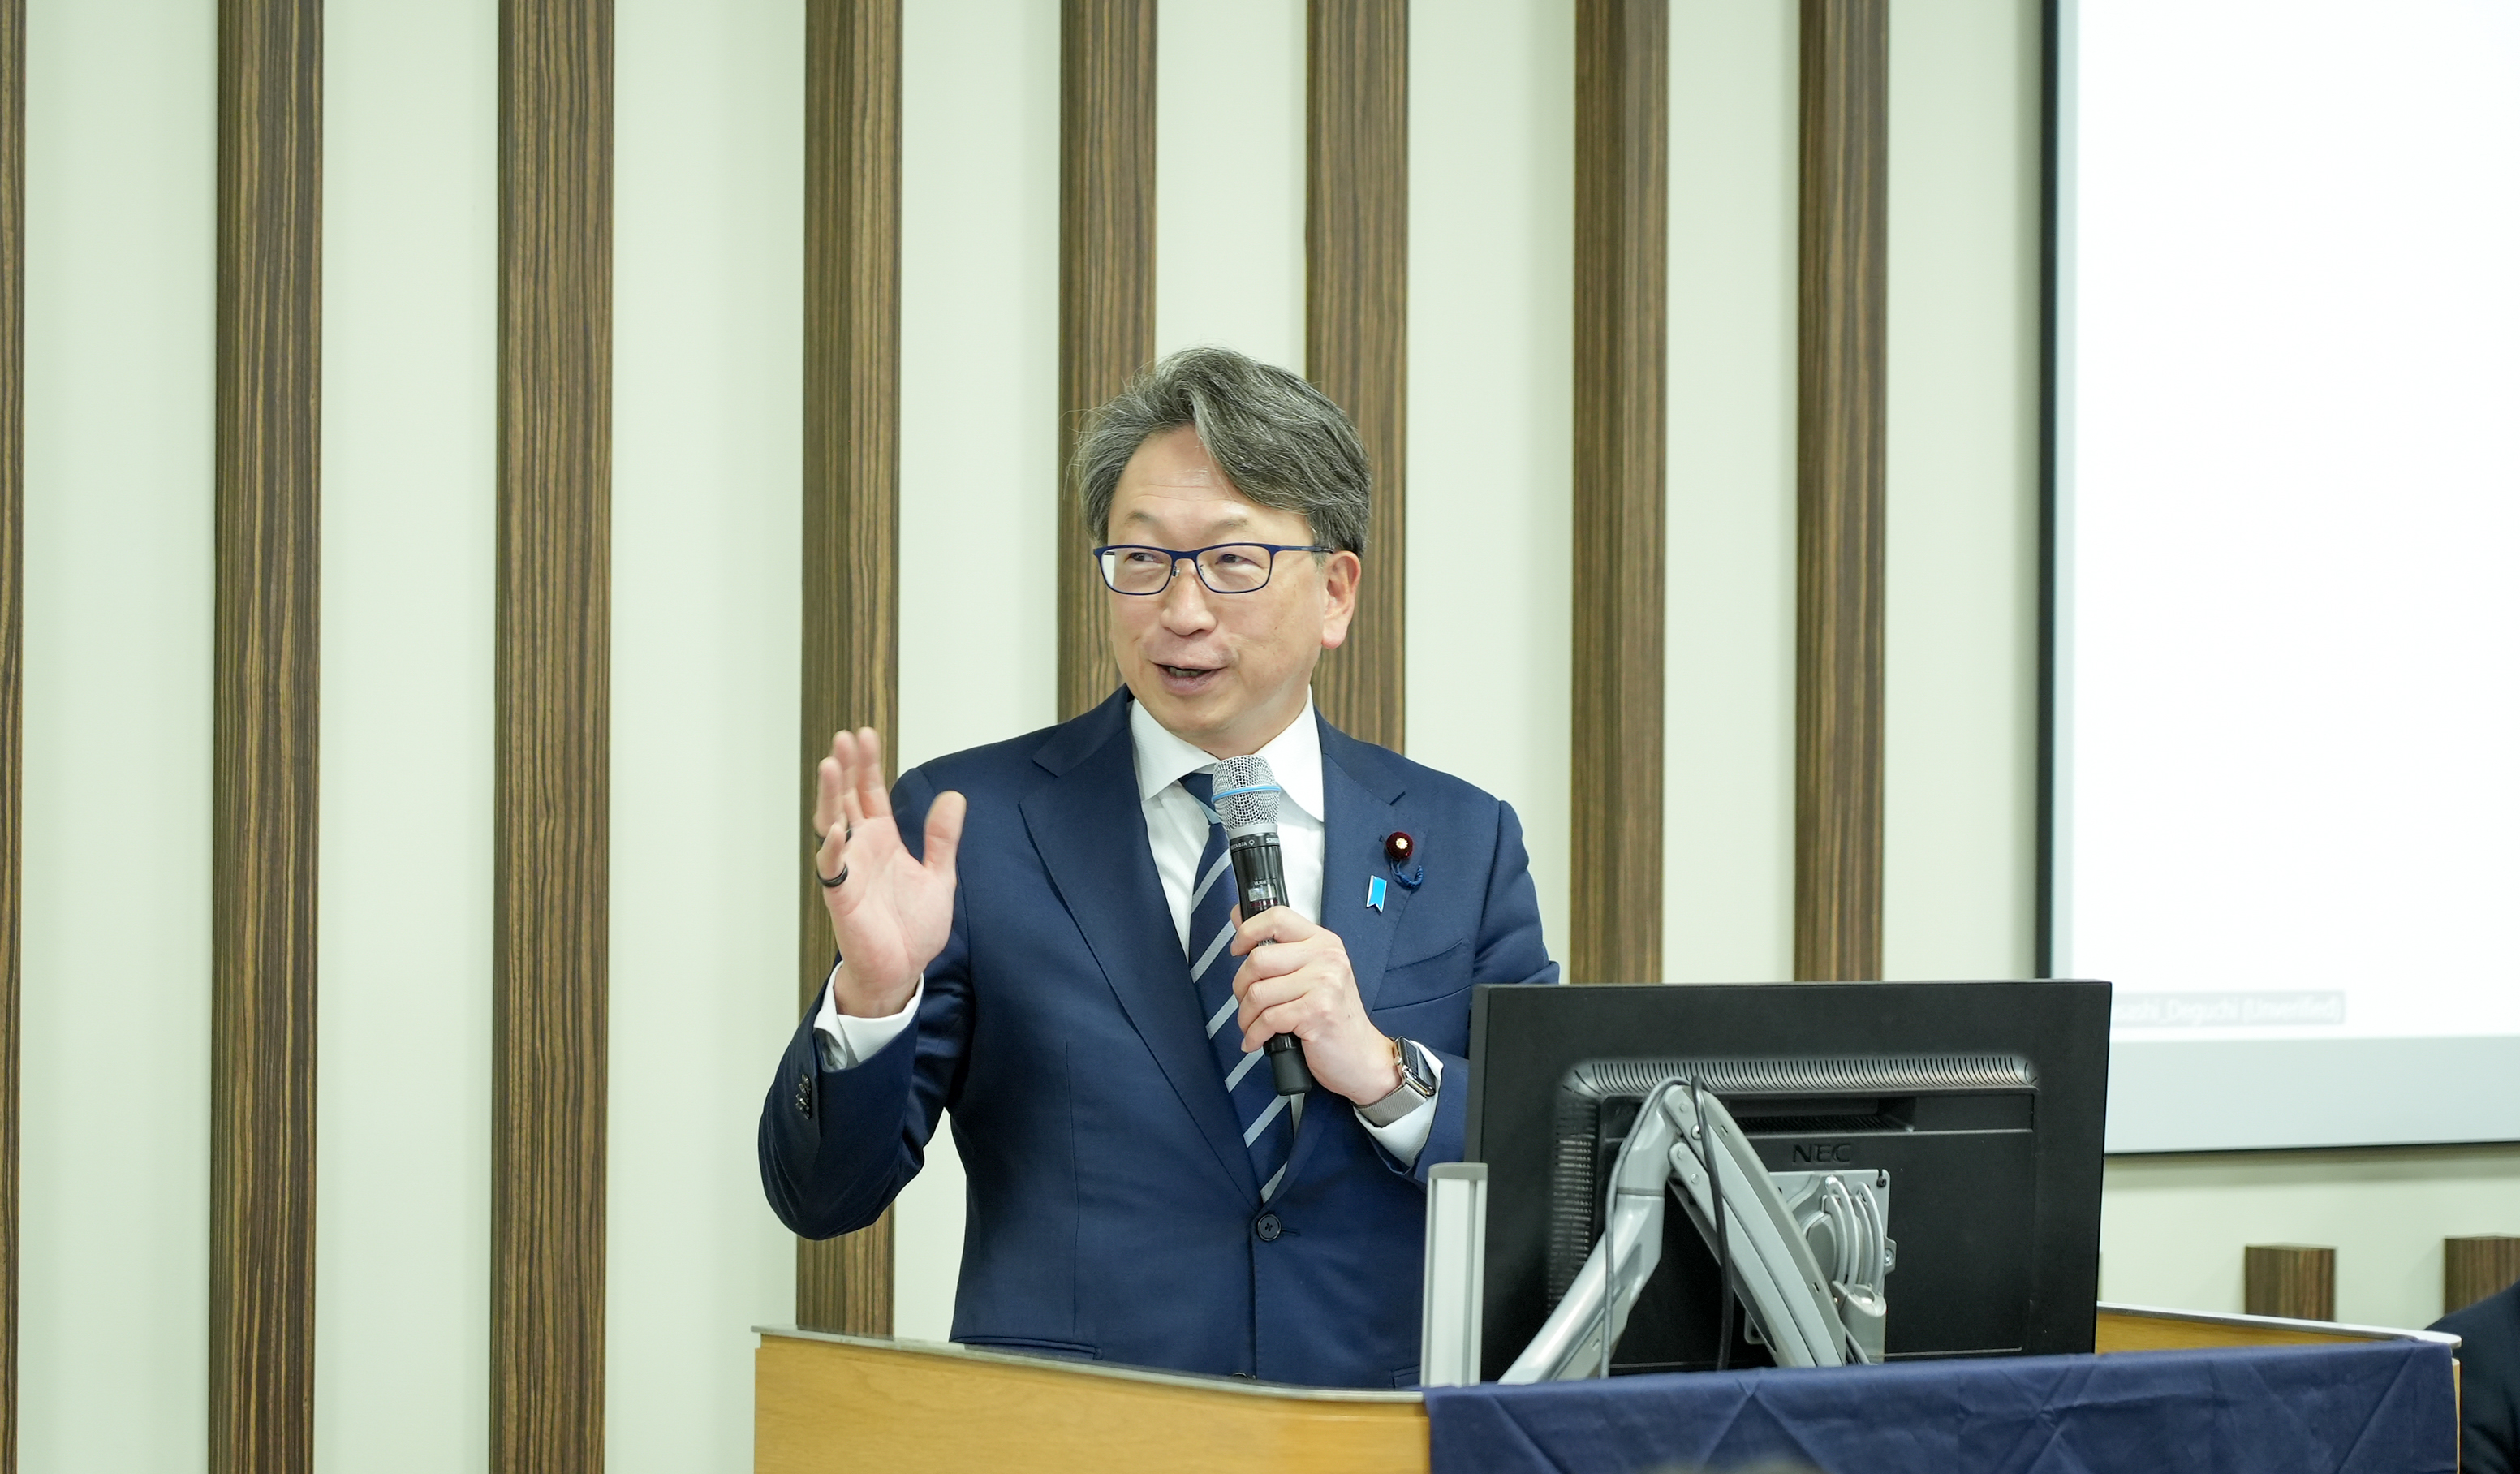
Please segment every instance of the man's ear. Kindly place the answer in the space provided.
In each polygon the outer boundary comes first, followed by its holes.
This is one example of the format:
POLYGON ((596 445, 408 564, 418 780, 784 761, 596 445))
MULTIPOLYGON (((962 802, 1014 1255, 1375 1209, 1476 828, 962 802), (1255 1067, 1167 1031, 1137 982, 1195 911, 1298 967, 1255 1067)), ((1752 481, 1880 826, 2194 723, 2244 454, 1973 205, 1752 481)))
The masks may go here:
POLYGON ((1337 648, 1343 644, 1354 617, 1362 575, 1361 559, 1357 554, 1342 550, 1326 556, 1323 566, 1326 606, 1321 643, 1325 649, 1337 648))

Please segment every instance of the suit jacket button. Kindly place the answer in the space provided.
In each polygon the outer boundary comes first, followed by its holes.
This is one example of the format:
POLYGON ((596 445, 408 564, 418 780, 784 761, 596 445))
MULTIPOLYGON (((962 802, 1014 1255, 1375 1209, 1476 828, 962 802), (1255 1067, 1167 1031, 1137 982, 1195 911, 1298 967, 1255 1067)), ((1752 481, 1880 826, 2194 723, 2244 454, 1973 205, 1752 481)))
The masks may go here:
POLYGON ((1282 1221, 1274 1212, 1265 1212, 1256 1220, 1255 1228, 1258 1237, 1265 1242, 1272 1242, 1278 1239, 1283 1230, 1282 1221))

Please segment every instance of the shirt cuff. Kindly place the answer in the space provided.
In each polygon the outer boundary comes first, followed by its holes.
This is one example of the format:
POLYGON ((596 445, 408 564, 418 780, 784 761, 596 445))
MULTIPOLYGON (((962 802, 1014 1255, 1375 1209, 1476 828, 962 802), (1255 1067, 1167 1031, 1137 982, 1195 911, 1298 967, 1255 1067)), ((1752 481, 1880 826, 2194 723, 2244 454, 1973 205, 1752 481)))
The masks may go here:
MULTIPOLYGON (((878 1017, 850 1016, 838 1012, 832 981, 839 967, 835 964, 814 1022, 822 1070, 838 1071, 852 1068, 876 1054, 914 1022, 917 1009, 923 995, 923 972, 905 1005, 894 1014, 878 1017)), ((1418 1139, 1422 1145, 1424 1131, 1421 1127, 1418 1139)))
POLYGON ((1404 1166, 1413 1168, 1430 1136, 1441 1089, 1442 1061, 1429 1050, 1420 1054, 1435 1077, 1436 1093, 1421 1098, 1410 1112, 1385 1125, 1377 1126, 1366 1120, 1361 1109, 1357 1112, 1360 1123, 1390 1155, 1404 1166))

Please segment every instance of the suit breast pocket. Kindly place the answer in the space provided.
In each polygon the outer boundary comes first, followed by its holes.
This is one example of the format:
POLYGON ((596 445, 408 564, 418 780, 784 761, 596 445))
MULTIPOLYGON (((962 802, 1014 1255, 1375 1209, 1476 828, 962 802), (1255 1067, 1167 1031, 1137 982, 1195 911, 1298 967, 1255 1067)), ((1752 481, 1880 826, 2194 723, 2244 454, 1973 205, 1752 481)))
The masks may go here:
POLYGON ((1409 1037, 1430 1047, 1458 1053, 1466 1049, 1473 951, 1466 939, 1432 955, 1385 969, 1371 1015, 1378 1029, 1387 1034, 1409 1037))

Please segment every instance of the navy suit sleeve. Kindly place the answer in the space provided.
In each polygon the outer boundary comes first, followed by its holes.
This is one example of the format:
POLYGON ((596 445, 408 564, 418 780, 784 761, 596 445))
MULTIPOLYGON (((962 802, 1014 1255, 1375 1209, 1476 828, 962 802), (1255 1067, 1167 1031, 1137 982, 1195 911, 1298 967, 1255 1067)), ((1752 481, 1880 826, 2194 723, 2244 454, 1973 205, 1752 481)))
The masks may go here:
MULTIPOLYGON (((970 992, 965 897, 957 887, 952 930, 944 950, 927 967, 916 1021, 872 1056, 847 1070, 824 1070, 813 1022, 820 997, 791 1036, 762 1107, 757 1152, 765 1194, 781 1221, 800 1236, 821 1240, 870 1226, 920 1169, 940 1115, 959 1092, 968 1040, 970 992)), ((923 847, 923 823, 935 790, 919 769, 897 782, 891 800, 905 844, 916 854, 923 847)))
POLYGON ((2461 1468, 2464 1474, 2512 1474, 2520 1448, 2520 1287, 2513 1287, 2440 1319, 2431 1328, 2461 1336, 2461 1468))
MULTIPOLYGON (((1489 870, 1487 891, 1474 949, 1471 983, 1555 984, 1560 972, 1544 946, 1536 890, 1519 823, 1509 804, 1500 802, 1497 839, 1489 870)), ((1445 1074, 1435 1101, 1436 1117, 1423 1148, 1409 1169, 1409 1176, 1423 1184, 1431 1166, 1460 1160, 1464 1146, 1466 1103, 1471 1072, 1467 1058, 1437 1050, 1445 1074)))

